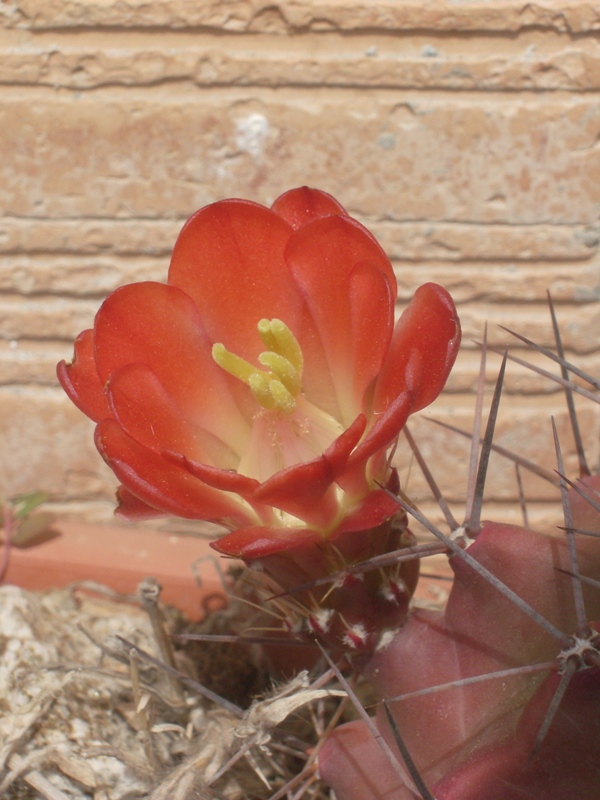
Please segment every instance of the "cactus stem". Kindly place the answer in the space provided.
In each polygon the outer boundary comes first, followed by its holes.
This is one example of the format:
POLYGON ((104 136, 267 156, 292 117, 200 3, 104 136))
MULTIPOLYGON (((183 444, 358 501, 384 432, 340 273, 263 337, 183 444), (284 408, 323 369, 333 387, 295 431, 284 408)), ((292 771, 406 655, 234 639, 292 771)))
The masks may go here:
MULTIPOLYGON (((438 555, 446 552, 447 548, 443 545, 435 543, 426 543, 392 551, 355 564, 337 573, 325 576, 268 597, 267 600, 279 599, 333 582, 339 588, 347 576, 357 576, 367 572, 407 561, 419 559, 432 555, 438 555)), ((397 496, 390 492, 397 501, 397 496)))
POLYGON ((566 635, 527 603, 505 584, 475 559, 457 543, 437 529, 429 520, 402 500, 390 492, 389 494, 395 497, 398 504, 402 507, 451 550, 473 568, 478 574, 499 591, 517 607, 524 612, 552 636, 562 642, 566 640, 566 635))
POLYGON ((351 650, 362 649, 367 642, 369 635, 364 625, 359 622, 349 626, 341 613, 340 616, 346 627, 346 631, 341 641, 351 650))
POLYGON ((405 770, 392 750, 376 726, 374 721, 364 707, 348 682, 322 645, 316 642, 324 658, 347 694, 358 714, 383 752, 402 785, 405 785, 406 777, 405 770))
POLYGON ((558 710, 563 697, 573 676, 577 669, 576 661, 572 660, 567 662, 565 670, 562 675, 558 686, 553 696, 533 746, 531 757, 537 753, 543 742, 555 716, 558 710))
MULTIPOLYGON (((278 620, 283 621, 286 616, 285 610, 280 608, 276 605, 277 610, 274 610, 263 604, 256 603, 244 597, 240 595, 235 597, 236 601, 256 610, 262 613, 265 613, 278 620)), ((247 581, 242 581, 254 589, 255 587, 247 581)))
POLYGON ((401 736, 398 728, 386 702, 387 701, 383 701, 383 706, 387 720, 397 745, 407 769, 422 799, 423 800, 436 800, 428 789, 413 760, 408 749, 401 736))
MULTIPOLYGON (((556 567, 556 571, 573 577, 582 582, 600 589, 600 581, 586 576, 580 575, 576 575, 570 571, 556 567)), ((585 531, 574 529, 573 528, 574 532, 583 533, 588 533, 585 531)), ((600 536, 600 534, 591 531, 589 535, 600 536)))
POLYGON ((527 665, 521 666, 456 680, 446 683, 437 685, 388 698, 387 703, 400 702, 417 697, 428 695, 459 687, 463 687, 492 680, 515 676, 548 671, 552 670, 556 665, 556 661, 549 661, 533 665, 527 665))

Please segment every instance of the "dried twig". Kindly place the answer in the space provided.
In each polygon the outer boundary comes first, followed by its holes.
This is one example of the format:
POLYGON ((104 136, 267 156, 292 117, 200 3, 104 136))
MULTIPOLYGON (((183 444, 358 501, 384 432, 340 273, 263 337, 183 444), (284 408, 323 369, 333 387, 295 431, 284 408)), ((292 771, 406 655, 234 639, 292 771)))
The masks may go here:
POLYGON ((69 800, 69 797, 51 783, 39 772, 32 767, 45 761, 55 747, 49 746, 26 757, 22 757, 15 754, 11 757, 8 763, 11 770, 0 785, 0 797, 16 780, 21 779, 39 793, 46 800, 69 800))

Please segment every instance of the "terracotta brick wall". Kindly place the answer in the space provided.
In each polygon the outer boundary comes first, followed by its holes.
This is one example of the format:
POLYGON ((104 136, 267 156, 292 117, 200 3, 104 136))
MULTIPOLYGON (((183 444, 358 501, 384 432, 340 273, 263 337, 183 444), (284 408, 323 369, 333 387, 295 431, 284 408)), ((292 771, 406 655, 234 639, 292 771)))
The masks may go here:
MULTIPOLYGON (((110 519, 115 481, 92 448, 92 427, 66 399, 55 382, 54 364, 71 355, 74 335, 91 324, 100 300, 122 283, 148 278, 164 280, 172 244, 184 219, 200 205, 231 195, 270 203, 281 191, 304 182, 331 192, 379 236, 397 268, 402 305, 426 279, 442 282, 459 302, 465 333, 464 348, 445 395, 428 414, 468 426, 479 359, 477 345, 487 319, 491 342, 502 346, 508 337, 497 325, 505 324, 549 346, 551 337, 545 294, 549 288, 557 304, 566 347, 581 366, 598 376, 600 361, 600 101, 600 3, 575 0, 497 1, 243 0, 6 0, 0 7, 0 475, 4 495, 45 488, 58 511, 91 520, 110 519)), ((549 414, 566 430, 562 397, 550 383, 514 365, 509 368, 499 442, 552 467, 549 414)), ((445 491, 457 503, 464 492, 466 442, 441 432, 423 418, 413 425, 445 491)), ((489 484, 490 511, 516 515, 514 469, 498 459, 489 484)), ((540 480, 526 479, 532 519, 541 521, 552 493, 540 480)), ((582 420, 592 464, 598 461, 599 408, 584 406, 582 420)), ((421 485, 414 468, 408 476, 409 491, 421 485)), ((499 359, 492 357, 488 372, 491 381, 499 359)), ((408 470, 408 459, 401 447, 400 463, 408 470)))

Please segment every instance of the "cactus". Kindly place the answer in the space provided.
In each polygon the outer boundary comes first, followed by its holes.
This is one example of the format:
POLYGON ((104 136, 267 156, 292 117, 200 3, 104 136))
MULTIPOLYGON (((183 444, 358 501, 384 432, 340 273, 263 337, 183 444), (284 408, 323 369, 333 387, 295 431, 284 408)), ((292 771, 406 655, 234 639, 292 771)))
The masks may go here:
MULTIPOLYGON (((459 525, 441 499, 434 480, 406 426, 409 415, 433 402, 445 383, 460 343, 460 327, 452 300, 441 286, 422 285, 394 327, 395 278, 389 261, 370 233, 327 194, 304 187, 282 195, 270 209, 241 200, 222 201, 202 209, 186 224, 176 244, 166 285, 144 282, 117 290, 102 304, 93 328, 77 337, 73 363, 58 365, 59 381, 73 401, 97 423, 96 446, 120 480, 119 513, 133 520, 165 514, 219 522, 228 532, 213 544, 221 555, 242 558, 254 574, 251 593, 277 610, 279 637, 319 643, 341 683, 355 696, 333 659, 343 656, 345 665, 370 682, 378 701, 377 716, 339 726, 321 744, 318 769, 340 800, 431 798, 444 799, 597 798, 600 782, 600 477, 590 473, 580 444, 581 476, 570 488, 556 434, 558 476, 534 467, 561 488, 565 536, 492 521, 480 522, 483 490, 506 359, 503 363, 476 472, 472 474, 465 522, 459 525), (451 526, 447 535, 422 516, 402 490, 390 459, 402 428, 451 526), (422 557, 446 552, 455 577, 445 610, 408 609, 422 557), (437 543, 419 545, 409 529, 411 515, 437 536, 437 543)), ((560 363, 577 441, 572 391, 587 391, 571 382, 559 339, 555 359, 560 363)), ((579 371, 579 378, 596 390, 599 384, 579 371)), ((473 454, 480 448, 475 426, 473 454)))
MULTIPOLYGON (((600 787, 600 476, 589 473, 573 415, 582 473, 573 483, 564 475, 560 447, 554 430, 558 467, 556 479, 562 490, 565 534, 537 532, 528 528, 471 518, 449 538, 435 531, 447 544, 455 579, 444 611, 415 610, 389 645, 372 656, 362 667, 382 702, 375 724, 389 746, 382 749, 365 722, 354 722, 338 728, 325 743, 320 756, 320 775, 334 787, 339 800, 369 797, 402 800, 420 796, 440 800, 495 800, 597 798, 600 787), (402 765, 389 757, 394 751, 402 765)), ((571 391, 582 391, 563 374, 562 383, 571 391)), ((489 451, 494 427, 490 425, 487 434, 489 451)), ((599 382, 582 375, 597 390, 599 382)))

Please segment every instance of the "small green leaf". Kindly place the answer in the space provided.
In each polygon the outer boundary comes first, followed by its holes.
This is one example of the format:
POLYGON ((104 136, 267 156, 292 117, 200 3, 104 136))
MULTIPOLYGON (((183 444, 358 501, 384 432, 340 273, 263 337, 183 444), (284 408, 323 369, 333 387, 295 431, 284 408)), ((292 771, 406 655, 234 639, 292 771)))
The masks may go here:
POLYGON ((11 542, 12 545, 18 547, 26 547, 35 544, 37 540, 45 538, 51 533, 50 526, 54 519, 52 514, 46 513, 38 513, 24 519, 20 519, 17 525, 17 530, 11 542))
POLYGON ((49 495, 47 493, 40 491, 33 492, 18 496, 13 499, 11 503, 15 512, 15 516, 19 519, 24 517, 49 499, 49 495))

